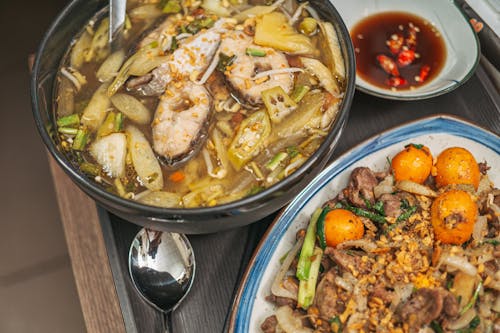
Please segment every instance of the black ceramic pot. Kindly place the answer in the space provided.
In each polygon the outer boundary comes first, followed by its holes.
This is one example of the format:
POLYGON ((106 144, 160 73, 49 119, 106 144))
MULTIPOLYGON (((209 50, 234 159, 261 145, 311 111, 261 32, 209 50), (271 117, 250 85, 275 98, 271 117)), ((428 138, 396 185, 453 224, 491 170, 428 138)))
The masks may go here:
POLYGON ((206 208, 184 209, 171 209, 154 207, 127 200, 106 191, 72 165, 58 147, 53 131, 55 127, 54 102, 54 89, 56 73, 62 58, 74 37, 97 11, 104 10, 107 0, 73 0, 60 14, 46 33, 38 50, 32 74, 31 89, 33 114, 42 139, 55 160, 78 186, 102 206, 111 212, 131 222, 155 229, 194 234, 199 233, 210 233, 255 222, 283 207, 303 189, 325 165, 331 156, 346 122, 355 88, 355 65, 354 54, 348 31, 336 9, 326 0, 309 0, 310 5, 315 8, 322 18, 333 23, 339 37, 346 68, 346 91, 338 114, 327 137, 318 150, 295 172, 284 180, 257 194, 228 204, 206 208))

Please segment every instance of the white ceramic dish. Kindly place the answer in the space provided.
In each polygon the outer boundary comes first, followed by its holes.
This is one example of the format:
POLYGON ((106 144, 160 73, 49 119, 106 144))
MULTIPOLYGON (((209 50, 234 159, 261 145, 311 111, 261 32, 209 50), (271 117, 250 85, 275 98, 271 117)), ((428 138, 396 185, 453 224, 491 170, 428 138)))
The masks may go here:
POLYGON ((384 89, 371 84, 357 76, 356 83, 358 90, 380 97, 399 100, 415 100, 428 98, 440 95, 453 90, 468 80, 473 73, 478 63, 480 51, 478 38, 466 18, 453 1, 445 0, 356 0, 330 0, 340 13, 349 30, 365 17, 382 12, 408 12, 426 19, 441 32, 446 46, 447 54, 446 61, 440 73, 430 82, 412 90, 391 91, 390 89, 384 89))
POLYGON ((393 156, 407 144, 416 143, 427 145, 435 156, 447 147, 460 146, 472 152, 478 162, 487 161, 491 169, 489 173, 490 178, 496 185, 500 185, 500 141, 496 135, 467 122, 454 117, 440 115, 427 118, 404 125, 382 133, 355 147, 340 157, 315 178, 290 204, 274 222, 257 248, 244 276, 233 306, 229 331, 238 333, 261 332, 260 325, 273 311, 273 305, 264 299, 269 294, 272 282, 279 269, 279 259, 294 245, 296 232, 306 226, 313 211, 329 199, 333 198, 347 183, 351 171, 358 166, 369 166, 376 171, 386 168, 387 158, 393 156))

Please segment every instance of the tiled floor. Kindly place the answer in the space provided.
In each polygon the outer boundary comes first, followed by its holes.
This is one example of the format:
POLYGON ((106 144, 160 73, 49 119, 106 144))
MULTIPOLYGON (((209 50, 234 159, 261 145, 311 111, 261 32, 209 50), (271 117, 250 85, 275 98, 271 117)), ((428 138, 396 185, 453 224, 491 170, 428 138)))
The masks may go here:
POLYGON ((66 0, 49 0, 41 1, 30 0, 26 1, 0 1, 0 37, 1 42, 0 63, 0 154, 0 176, 2 187, 0 194, 0 228, 2 235, 0 243, 0 333, 20 332, 84 332, 85 328, 68 255, 51 180, 45 151, 34 125, 31 114, 27 57, 35 51, 41 38, 51 21, 66 3, 66 0))

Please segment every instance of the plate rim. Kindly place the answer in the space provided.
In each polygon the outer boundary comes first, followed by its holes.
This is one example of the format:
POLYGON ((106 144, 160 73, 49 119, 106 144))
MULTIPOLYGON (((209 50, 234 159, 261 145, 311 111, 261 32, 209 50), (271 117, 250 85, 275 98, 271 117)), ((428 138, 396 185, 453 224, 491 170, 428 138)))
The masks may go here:
MULTIPOLYGON (((229 321, 228 332, 249 332, 248 327, 249 323, 248 316, 242 316, 242 306, 245 313, 251 313, 256 298, 254 293, 247 294, 247 287, 257 259, 262 256, 267 257, 262 251, 265 244, 272 241, 271 237, 281 236, 280 230, 286 231, 294 219, 290 219, 288 223, 280 223, 283 217, 293 213, 292 209, 297 205, 297 213, 307 204, 303 199, 309 199, 324 187, 311 191, 318 184, 324 182, 325 178, 334 178, 358 160, 374 153, 392 144, 406 140, 409 135, 413 136, 429 134, 444 133, 472 140, 500 154, 500 146, 497 134, 486 128, 462 117, 448 114, 437 114, 410 121, 391 127, 372 136, 355 145, 343 153, 334 161, 327 165, 325 169, 318 174, 290 203, 279 212, 262 237, 255 249, 238 286, 237 292, 231 304, 229 321), (248 303, 242 304, 243 296, 250 296, 248 303), (394 141, 393 139, 399 135, 407 135, 394 141), (374 145, 378 147, 375 151, 368 149, 374 145), (369 150, 369 153, 358 155, 364 150, 369 150), (242 324, 245 325, 242 331, 237 331, 242 324), (458 127, 467 131, 452 128, 458 127), (335 169, 334 174, 329 174, 335 169), (484 141, 485 136, 488 140, 484 141)), ((267 251, 273 253, 280 240, 277 240, 276 245, 267 251)), ((261 283, 260 279, 255 284, 255 292, 261 283)), ((264 271, 259 274, 261 278, 264 271)))

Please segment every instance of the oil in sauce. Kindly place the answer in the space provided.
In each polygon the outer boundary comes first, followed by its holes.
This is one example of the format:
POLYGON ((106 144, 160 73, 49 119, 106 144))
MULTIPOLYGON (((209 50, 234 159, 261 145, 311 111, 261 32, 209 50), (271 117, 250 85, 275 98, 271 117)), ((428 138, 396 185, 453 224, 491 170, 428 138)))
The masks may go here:
POLYGON ((429 82, 438 75, 446 60, 446 47, 440 32, 426 19, 406 12, 385 12, 369 16, 357 23, 350 32, 355 51, 357 73, 362 79, 375 86, 387 89, 398 90, 406 90, 415 88, 429 82), (406 55, 411 54, 410 60, 406 55))

